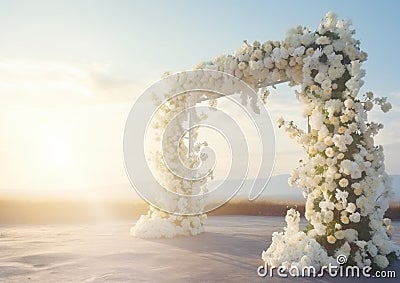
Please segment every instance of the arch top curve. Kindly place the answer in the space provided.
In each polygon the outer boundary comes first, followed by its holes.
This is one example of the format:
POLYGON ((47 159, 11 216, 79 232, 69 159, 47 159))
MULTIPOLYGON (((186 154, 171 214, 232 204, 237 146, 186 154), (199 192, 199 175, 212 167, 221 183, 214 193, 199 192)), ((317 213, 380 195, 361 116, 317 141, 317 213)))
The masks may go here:
POLYGON ((360 64, 367 59, 367 54, 359 48, 359 41, 353 37, 354 31, 350 29, 351 22, 347 20, 340 20, 333 12, 328 12, 316 31, 311 31, 311 29, 299 26, 290 30, 285 38, 280 41, 273 41, 269 40, 262 43, 255 41, 250 45, 246 40, 241 47, 232 54, 221 55, 212 60, 202 62, 196 65, 195 69, 215 70, 230 74, 244 81, 256 90, 263 89, 269 86, 288 81, 290 85, 301 85, 302 93, 307 100, 327 100, 347 94, 355 97, 362 83, 360 64))

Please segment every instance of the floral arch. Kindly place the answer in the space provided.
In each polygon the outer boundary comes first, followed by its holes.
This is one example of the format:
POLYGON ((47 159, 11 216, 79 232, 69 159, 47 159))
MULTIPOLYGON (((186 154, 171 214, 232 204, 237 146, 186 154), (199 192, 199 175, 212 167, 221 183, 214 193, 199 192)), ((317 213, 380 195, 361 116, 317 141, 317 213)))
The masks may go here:
MULTIPOLYGON (((263 95, 268 93, 267 86, 287 80, 291 86, 300 86, 301 91, 296 93, 298 99, 304 104, 304 115, 309 116, 309 131, 303 131, 291 122, 280 119, 277 126, 284 129, 306 150, 307 156, 291 174, 289 182, 303 189, 306 199, 306 218, 309 224, 306 231, 299 231, 299 213, 293 209, 289 210, 286 217, 287 227, 283 233, 274 233, 270 247, 261 256, 270 266, 323 266, 335 261, 338 255, 346 256, 348 264, 386 268, 391 260, 400 257, 400 249, 390 239, 392 228, 389 218, 385 218, 391 192, 390 179, 385 171, 383 147, 374 144, 374 137, 384 125, 367 121, 367 113, 376 104, 386 113, 392 106, 383 98, 376 98, 371 91, 360 97, 359 92, 363 82, 364 71, 360 64, 367 59, 367 54, 359 49, 360 42, 353 37, 355 33, 350 27, 350 21, 340 20, 332 13, 328 13, 315 32, 299 26, 290 30, 283 41, 274 41, 246 43, 232 55, 224 55, 207 62, 200 63, 194 69, 222 71, 241 80, 263 95), (378 189, 382 183, 383 189, 378 189)), ((141 237, 172 237, 178 235, 195 235, 203 231, 206 215, 173 215, 150 206, 149 213, 141 217, 131 231, 133 235, 141 237)), ((201 192, 205 190, 206 180, 199 182, 177 179, 168 172, 167 167, 159 164, 158 169, 163 179, 176 192, 201 192)), ((189 97, 170 98, 168 105, 164 105, 155 119, 158 128, 163 128, 173 119, 173 113, 188 106, 189 97)), ((196 203, 182 197, 165 198, 172 209, 185 213, 188 208, 202 205, 197 198, 196 203)), ((186 155, 190 150, 199 153, 203 145, 199 144, 192 149, 180 144, 179 153, 171 153, 170 160, 178 158, 177 154, 186 155)), ((182 161, 193 167, 199 159, 199 155, 193 154, 182 161)), ((164 138, 166 143, 177 144, 178 137, 171 135, 164 138)), ((183 127, 184 118, 174 119, 175 127, 183 127)), ((161 160, 161 152, 155 152, 153 160, 161 160)), ((197 121, 201 118, 192 113, 197 121)))

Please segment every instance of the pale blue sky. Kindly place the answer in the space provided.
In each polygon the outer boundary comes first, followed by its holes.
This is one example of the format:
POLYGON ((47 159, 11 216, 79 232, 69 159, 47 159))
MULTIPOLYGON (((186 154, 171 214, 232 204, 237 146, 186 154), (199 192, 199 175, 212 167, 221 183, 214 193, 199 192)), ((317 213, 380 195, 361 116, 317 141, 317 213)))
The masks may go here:
POLYGON ((342 18, 351 18, 363 48, 371 56, 365 65, 368 74, 366 86, 384 92, 397 91, 397 66, 400 61, 396 55, 400 32, 397 25, 400 6, 399 1, 306 1, 302 2, 284 1, 118 1, 42 1, 0 1, 0 35, 2 39, 0 53, 1 57, 35 60, 78 62, 96 62, 110 64, 117 74, 132 79, 132 75, 141 75, 158 76, 160 72, 167 70, 179 70, 191 67, 199 61, 211 58, 218 54, 230 52, 237 48, 243 39, 256 40, 281 39, 290 27, 300 24, 313 28, 317 26, 320 20, 327 11, 334 11, 342 18))
MULTIPOLYGON (((389 96, 394 108, 388 115, 372 113, 373 117, 385 122, 386 128, 377 140, 385 146, 388 173, 400 174, 399 159, 400 136, 397 123, 400 119, 400 88, 398 81, 400 58, 398 54, 400 35, 398 22, 400 2, 396 1, 174 1, 38 1, 0 1, 0 98, 3 108, 0 112, 0 158, 8 163, 0 172, 0 189, 56 188, 60 190, 106 186, 127 181, 122 162, 122 133, 126 116, 134 100, 149 84, 158 79, 163 72, 189 69, 200 61, 211 59, 220 54, 229 53, 240 47, 244 39, 261 41, 282 39, 289 28, 300 24, 315 29, 326 12, 333 11, 341 18, 351 19, 362 47, 370 56, 363 66, 367 72, 364 91, 371 90, 382 96, 389 96), (43 150, 57 143, 68 155, 55 158, 52 152, 46 158, 43 150)), ((279 156, 274 174, 288 173, 295 165, 300 150, 281 133, 277 133, 279 156)), ((271 96, 270 110, 273 120, 282 115, 289 118, 302 119, 292 111, 299 106, 291 105, 295 96, 285 87, 279 89, 280 95, 271 96)))

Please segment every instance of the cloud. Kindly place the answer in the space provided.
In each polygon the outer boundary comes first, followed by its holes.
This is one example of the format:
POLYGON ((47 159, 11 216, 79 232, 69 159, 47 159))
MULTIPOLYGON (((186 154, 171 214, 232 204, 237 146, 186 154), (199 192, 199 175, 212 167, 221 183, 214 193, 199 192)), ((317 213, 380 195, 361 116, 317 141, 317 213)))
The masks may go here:
POLYGON ((119 102, 128 101, 132 102, 143 90, 145 86, 143 82, 132 80, 123 80, 116 77, 110 70, 109 66, 99 65, 75 65, 60 63, 32 62, 26 62, 7 60, 0 60, 0 97, 2 104, 16 107, 18 106, 41 107, 65 107, 87 105, 102 103, 119 102))

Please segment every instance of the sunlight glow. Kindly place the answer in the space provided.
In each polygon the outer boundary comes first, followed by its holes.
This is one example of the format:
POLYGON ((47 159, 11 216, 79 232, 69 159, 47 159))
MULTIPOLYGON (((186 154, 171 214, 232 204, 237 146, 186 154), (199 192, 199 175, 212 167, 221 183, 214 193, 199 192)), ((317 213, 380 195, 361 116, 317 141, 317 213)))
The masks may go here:
POLYGON ((63 168, 72 165, 73 161, 72 156, 72 145, 70 137, 62 133, 47 132, 42 134, 38 136, 38 147, 39 153, 42 158, 43 162, 45 162, 50 166, 55 166, 59 168, 63 168))

